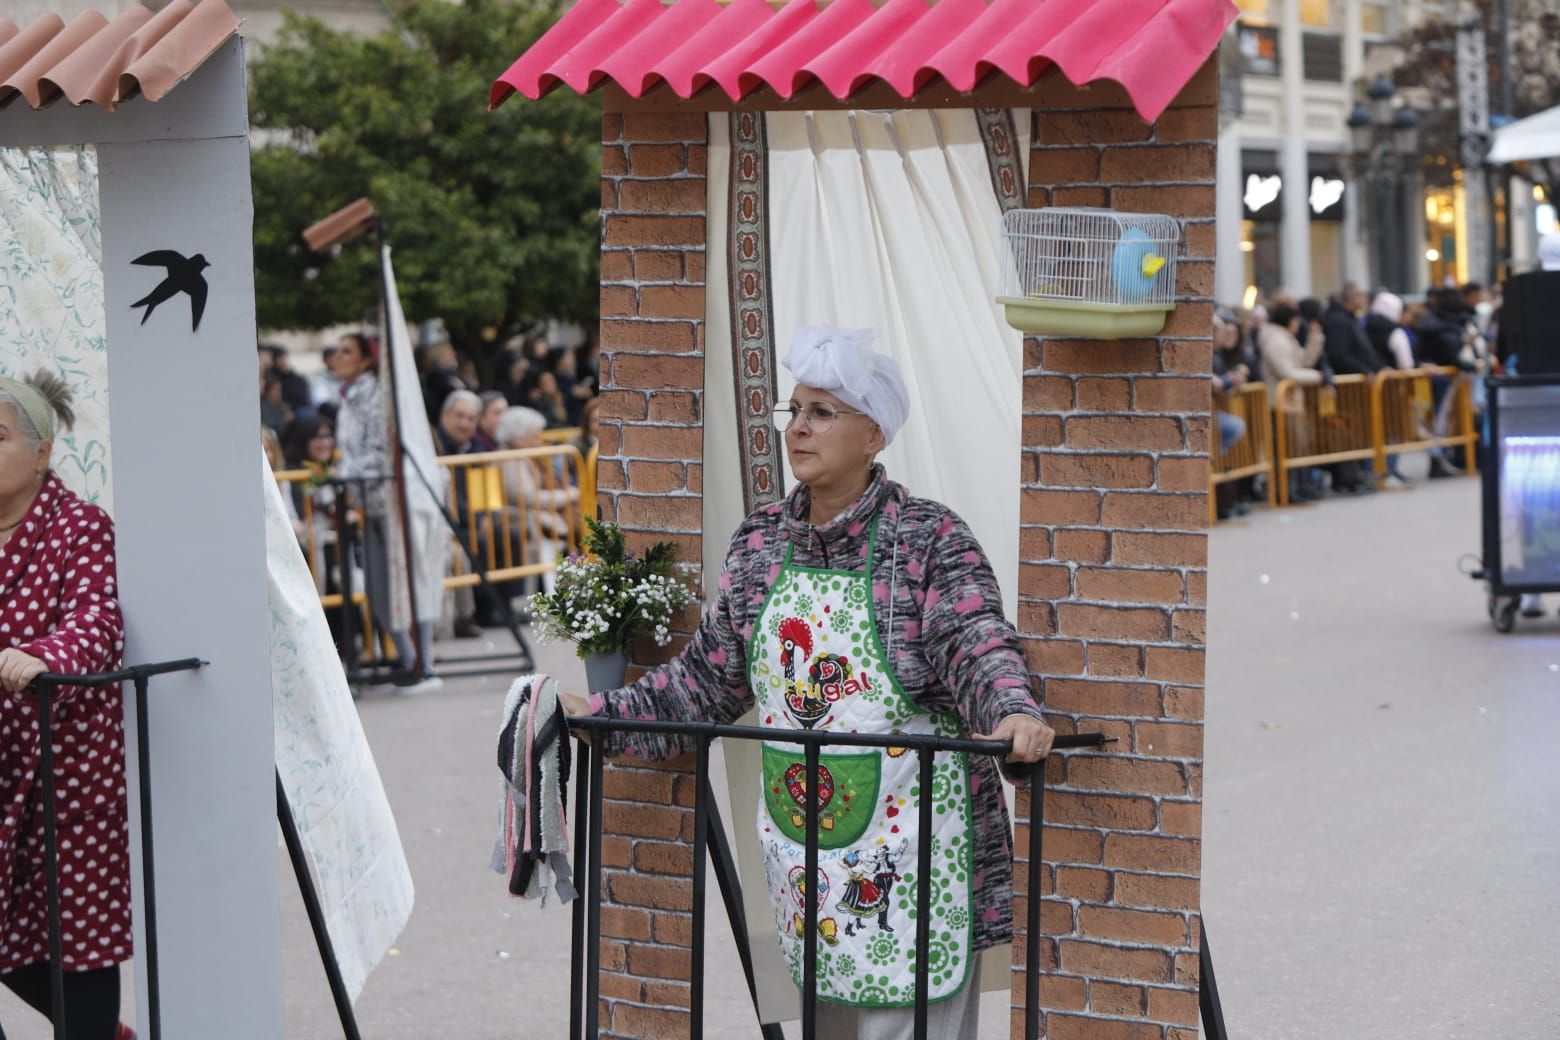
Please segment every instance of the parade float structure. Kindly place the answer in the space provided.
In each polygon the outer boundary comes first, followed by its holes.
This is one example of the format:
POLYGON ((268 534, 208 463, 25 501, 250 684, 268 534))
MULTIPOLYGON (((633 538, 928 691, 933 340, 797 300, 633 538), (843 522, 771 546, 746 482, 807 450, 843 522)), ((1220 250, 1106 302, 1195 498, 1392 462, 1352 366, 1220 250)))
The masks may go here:
POLYGON ((56 441, 52 464, 67 486, 113 515, 125 642, 128 754, 138 1035, 273 1040, 284 1032, 277 824, 280 820, 348 1036, 355 1036, 350 1001, 410 909, 411 889, 398 839, 295 538, 260 459, 249 132, 241 22, 222 0, 172 0, 157 11, 135 4, 111 16, 89 9, 68 21, 46 13, 21 27, 0 16, 0 329, 6 340, 0 371, 19 376, 40 367, 62 376, 73 391, 79 422, 56 441), (365 882, 378 891, 377 922, 361 910, 365 882), (368 862, 345 862, 347 828, 355 851, 368 862))
MULTIPOLYGON (((601 511, 643 541, 676 539, 711 580, 742 513, 784 496, 785 472, 768 411, 788 391, 776 364, 797 324, 875 325, 908 374, 913 420, 885 456, 891 476, 964 514, 992 558, 1054 725, 1061 731, 1101 730, 1118 741, 1107 753, 1052 763, 1040 936, 1018 935, 1043 945, 1040 1000, 1048 1036, 1114 1035, 1191 1040, 1199 1026, 1201 777, 1217 74, 1213 53, 1236 11, 1227 0, 834 0, 730 0, 580 0, 493 85, 491 104, 565 88, 602 96, 601 511), (1133 339, 1083 340, 1097 329, 1018 340, 999 306, 1004 213, 1077 206, 1170 218, 1165 304, 1133 339)), ((613 1037, 680 1035, 689 1029, 691 879, 675 844, 693 829, 691 761, 616 761, 609 765, 604 821, 600 1023, 613 1037)), ((758 997, 764 1020, 788 1017, 786 984, 758 997)), ((754 961, 771 955, 764 916, 749 910, 754 961)), ((739 850, 750 808, 734 788, 732 813, 739 850)), ((1014 1036, 1029 995, 1013 975, 1014 1036)), ((1017 799, 1018 848, 1025 847, 1030 803, 1017 799)), ((1120 261, 1153 284, 1147 253, 1120 261)), ((787 978, 782 966, 759 963, 758 978, 787 978)), ((1025 921, 1028 895, 1019 881, 1015 919, 1025 921)), ((727 748, 729 772, 754 771, 727 748)))

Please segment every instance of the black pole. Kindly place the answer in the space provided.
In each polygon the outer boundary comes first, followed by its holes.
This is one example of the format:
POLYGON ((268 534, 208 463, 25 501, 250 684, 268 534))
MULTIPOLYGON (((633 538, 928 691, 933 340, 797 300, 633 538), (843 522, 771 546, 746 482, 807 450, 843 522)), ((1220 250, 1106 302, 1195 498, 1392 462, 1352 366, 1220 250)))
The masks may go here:
POLYGON ((380 277, 383 345, 388 363, 388 388, 395 433, 392 439, 392 476, 400 518, 400 529, 407 579, 411 625, 409 634, 417 659, 409 665, 418 675, 431 671, 431 648, 424 648, 417 609, 417 592, 414 571, 415 558, 409 531, 410 518, 403 460, 405 453, 402 439, 403 421, 399 406, 395 360, 391 345, 389 271, 385 253, 388 242, 387 228, 383 217, 376 214, 375 224, 380 254, 380 277))
POLYGON ((1199 946, 1200 972, 1199 1000, 1202 1020, 1208 1040, 1227 1040, 1228 1036, 1224 1020, 1210 953, 1208 949, 1205 921, 1199 919, 1200 942, 1199 946))
MULTIPOLYGON (((713 868, 737 948, 738 955, 756 1015, 761 1017, 751 953, 751 942, 746 922, 744 905, 737 870, 719 813, 706 777, 706 803, 708 807, 708 838, 713 868)), ((783 1040, 783 1031, 777 1023, 761 1024, 760 1029, 763 1040, 783 1040)))
POLYGON ((1041 938, 1041 914, 1043 843, 1043 816, 1045 759, 1031 766, 1029 828, 1027 854, 1025 1006, 1025 1040, 1038 1040, 1041 1016, 1039 986, 1041 938))
MULTIPOLYGON (((917 856, 916 942, 914 1025, 914 1040, 927 1040, 927 1027, 929 974, 930 920, 932 912, 931 882, 933 818, 933 797, 935 751, 924 748, 918 751, 919 781, 917 856)), ((978 1000, 978 993, 970 996, 978 1000)))
POLYGON ((589 844, 590 848, 587 888, 586 957, 585 1014, 585 1040, 595 1040, 599 1035, 600 908, 601 898, 602 789, 603 754, 592 754, 591 760, 589 844))
POLYGON ((818 812, 819 752, 818 744, 808 744, 805 750, 805 788, 806 802, 804 891, 803 952, 803 1040, 816 1040, 816 963, 817 955, 816 944, 818 893, 817 888, 819 827, 818 812))
POLYGON ((151 1040, 161 1040, 160 1006, 160 978, 154 853, 151 778, 151 756, 149 742, 149 705, 147 676, 138 673, 134 680, 137 728, 138 783, 143 885, 145 956, 148 987, 148 1026, 151 1040))
POLYGON ((692 916, 690 994, 690 1040, 702 1040, 704 1029, 704 989, 706 902, 706 860, 709 819, 709 784, 710 739, 700 737, 697 747, 695 781, 693 870, 692 879, 692 916))
MULTIPOLYGON (((575 876, 583 881, 590 873, 587 839, 590 832, 588 820, 592 795, 590 780, 592 774, 590 745, 582 740, 576 742, 577 766, 574 821, 574 856, 575 876)), ((572 905, 571 943, 574 954, 571 958, 571 995, 569 1037, 573 1040, 582 1040, 583 966, 579 957, 583 945, 585 930, 585 900, 577 897, 572 905)))
POLYGON ((65 1040, 68 1036, 64 995, 60 897, 58 867, 57 833, 55 815, 55 787, 53 773, 51 704, 52 686, 41 685, 35 690, 39 717, 40 763, 39 770, 42 787, 46 882, 46 903, 50 965, 51 1018, 55 1040, 65 1040))
POLYGON ((278 768, 276 772, 276 791, 278 819, 315 939, 346 1040, 361 1040, 350 997, 344 983, 306 857, 278 768))
MULTIPOLYGON (((337 496, 335 520, 337 536, 336 542, 342 602, 341 637, 340 655, 346 672, 350 677, 358 671, 358 656, 355 644, 356 628, 354 613, 351 548, 354 527, 346 521, 351 488, 347 482, 340 482, 337 496)), ((365 639, 365 651, 372 651, 365 639)))

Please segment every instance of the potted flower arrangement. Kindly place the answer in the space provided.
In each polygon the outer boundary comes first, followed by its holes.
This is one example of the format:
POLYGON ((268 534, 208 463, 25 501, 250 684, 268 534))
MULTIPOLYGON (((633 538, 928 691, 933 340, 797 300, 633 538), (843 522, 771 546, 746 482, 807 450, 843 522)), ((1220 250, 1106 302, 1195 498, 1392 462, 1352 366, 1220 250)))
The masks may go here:
POLYGON ((638 557, 628 552, 624 534, 615 523, 601 523, 587 516, 586 554, 559 557, 553 591, 532 596, 531 607, 539 636, 545 640, 575 641, 579 658, 584 659, 591 691, 621 687, 627 663, 627 648, 637 637, 649 635, 661 646, 669 644, 672 615, 696 599, 690 590, 675 578, 676 548, 671 542, 658 542, 638 557))

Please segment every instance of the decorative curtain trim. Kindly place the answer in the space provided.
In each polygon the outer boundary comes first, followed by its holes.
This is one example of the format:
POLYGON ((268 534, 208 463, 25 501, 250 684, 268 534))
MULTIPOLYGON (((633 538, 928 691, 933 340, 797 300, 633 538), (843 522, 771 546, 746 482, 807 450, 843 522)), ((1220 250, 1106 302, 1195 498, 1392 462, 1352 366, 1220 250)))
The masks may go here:
POLYGON ((1024 200, 1025 180, 1017 145, 1017 136, 1012 110, 1007 108, 977 108, 975 113, 986 152, 994 192, 1003 213, 1023 205, 1024 200))
POLYGON ((746 512, 784 498, 784 481, 771 414, 776 398, 776 366, 768 225, 767 150, 766 124, 761 113, 733 112, 730 116, 731 165, 729 197, 728 250, 733 361, 744 502, 746 512))

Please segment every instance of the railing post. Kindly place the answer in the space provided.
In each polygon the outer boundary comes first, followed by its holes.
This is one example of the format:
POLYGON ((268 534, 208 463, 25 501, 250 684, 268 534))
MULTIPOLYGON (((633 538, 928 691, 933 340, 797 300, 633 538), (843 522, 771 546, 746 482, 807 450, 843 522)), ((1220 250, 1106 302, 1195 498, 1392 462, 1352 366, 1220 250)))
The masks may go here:
POLYGON ((55 814, 55 788, 53 771, 52 730, 51 712, 53 684, 39 684, 36 690, 40 747, 39 771, 42 787, 46 882, 46 905, 50 967, 50 1006, 55 1040, 67 1040, 61 928, 61 913, 58 866, 57 832, 55 814))
POLYGON ((693 862, 692 867, 692 919, 690 979, 690 1040, 702 1040, 704 1023, 704 988, 707 830, 709 825, 709 790, 708 779, 710 752, 710 737, 700 735, 697 747, 695 777, 693 862))
POLYGON ((818 810, 819 750, 817 743, 808 743, 805 750, 806 810, 804 892, 803 1001, 803 1040, 816 1040, 816 963, 817 955, 816 944, 818 893, 817 888, 819 827, 818 810))
POLYGON ((1038 1040, 1041 1014, 1039 988, 1043 843, 1043 814, 1046 761, 1042 759, 1031 766, 1030 783, 1030 807, 1026 856, 1027 882, 1026 921, 1025 1040, 1038 1040))
POLYGON ((138 797, 141 839, 144 916, 145 956, 148 987, 148 1024, 151 1040, 161 1040, 160 1007, 160 972, 159 963, 151 786, 151 767, 148 680, 144 674, 138 673, 134 680, 137 725, 138 797))
MULTIPOLYGON (((592 778, 593 774, 591 745, 582 739, 576 742, 576 760, 574 858, 575 876, 585 885, 592 869, 588 840, 591 830, 589 822, 593 796, 592 778)), ((586 929, 586 899, 576 897, 572 909, 571 939, 573 956, 571 956, 570 1017, 569 1040, 583 1040, 582 1021, 584 981, 583 977, 584 967, 580 960, 586 929)))
MULTIPOLYGON (((919 828, 917 856, 916 947, 914 1030, 915 1040, 927 1040, 930 932, 930 920, 932 913, 931 882, 931 849, 933 829, 933 798, 935 751, 923 747, 918 752, 919 778, 919 793, 918 808, 919 828)), ((979 999, 977 993, 970 998, 979 999)))
POLYGON ((599 1020, 599 983, 601 928, 600 924, 602 873, 601 865, 603 782, 603 754, 590 755, 589 860, 586 897, 587 901, 586 944, 585 1027, 584 1040, 595 1040, 600 1035, 599 1020))

